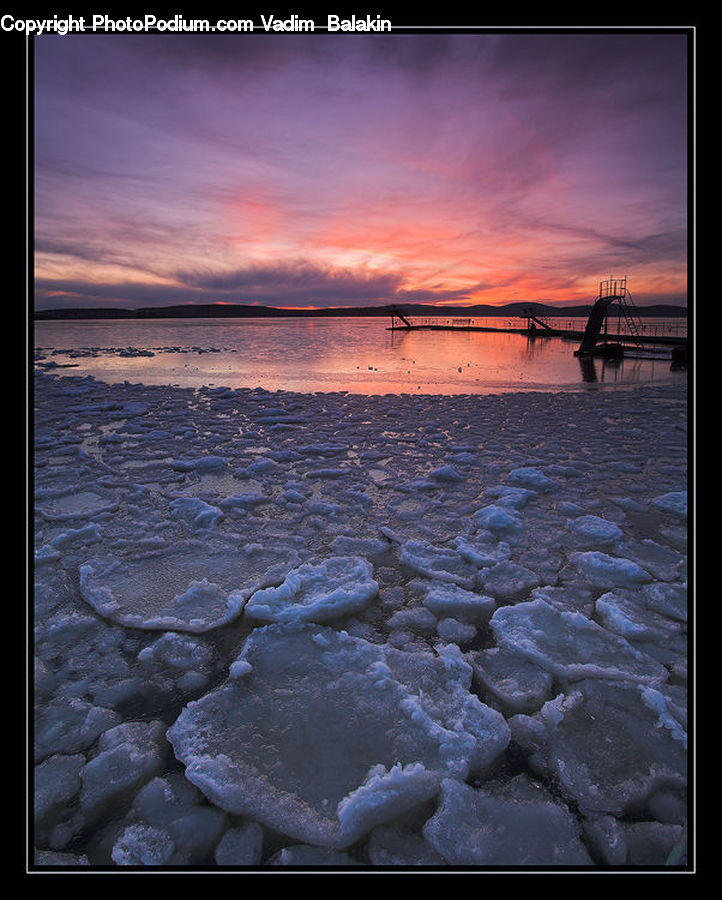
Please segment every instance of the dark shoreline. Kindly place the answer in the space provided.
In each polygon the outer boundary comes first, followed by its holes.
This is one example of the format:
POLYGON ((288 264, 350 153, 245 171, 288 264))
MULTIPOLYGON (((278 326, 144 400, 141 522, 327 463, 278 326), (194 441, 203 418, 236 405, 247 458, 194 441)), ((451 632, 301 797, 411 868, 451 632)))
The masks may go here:
MULTIPOLYGON (((485 317, 524 317, 529 314, 556 317, 583 317, 589 315, 591 304, 566 307, 557 307, 538 302, 530 303, 516 303, 499 306, 478 305, 465 307, 445 307, 417 304, 320 309, 293 309, 237 304, 182 304, 164 307, 141 308, 130 310, 118 308, 93 308, 79 307, 60 309, 35 310, 33 317, 35 321, 93 319, 125 319, 210 318, 260 318, 357 317, 389 317, 396 311, 408 316, 485 317)), ((687 307, 657 304, 650 306, 637 306, 635 310, 640 317, 687 318, 687 307)), ((617 314, 616 305, 609 310, 610 317, 617 314)))

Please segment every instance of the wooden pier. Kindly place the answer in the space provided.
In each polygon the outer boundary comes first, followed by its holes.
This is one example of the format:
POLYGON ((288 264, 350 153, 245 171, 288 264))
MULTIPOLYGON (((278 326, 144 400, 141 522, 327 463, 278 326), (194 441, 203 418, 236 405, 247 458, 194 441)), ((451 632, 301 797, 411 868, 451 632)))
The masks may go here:
POLYGON ((609 280, 600 282, 600 292, 593 304, 585 328, 561 327, 551 325, 531 307, 523 315, 516 317, 521 320, 520 325, 512 325, 507 316, 507 324, 492 325, 479 323, 475 318, 433 316, 423 317, 406 315, 396 307, 390 307, 391 325, 387 330, 404 332, 411 331, 467 331, 520 334, 532 338, 555 337, 580 343, 574 355, 614 355, 613 344, 624 352, 639 348, 643 345, 653 345, 671 347, 687 347, 687 335, 660 334, 648 332, 634 309, 626 283, 626 278, 614 278, 610 276, 609 280), (609 308, 615 302, 619 310, 617 331, 610 325, 609 308))

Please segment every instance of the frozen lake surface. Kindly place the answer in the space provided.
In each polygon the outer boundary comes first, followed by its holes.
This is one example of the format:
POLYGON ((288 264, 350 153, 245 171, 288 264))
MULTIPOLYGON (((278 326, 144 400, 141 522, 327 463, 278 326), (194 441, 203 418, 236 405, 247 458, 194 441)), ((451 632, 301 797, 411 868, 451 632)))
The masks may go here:
POLYGON ((687 805, 687 401, 685 383, 628 384, 621 389, 366 396, 358 392, 304 393, 222 386, 192 388, 136 383, 110 384, 64 370, 62 375, 35 374, 34 842, 37 866, 202 868, 217 867, 408 868, 658 866, 683 861, 687 805))
MULTIPOLYGON (((212 385, 306 392, 339 390, 373 394, 396 393, 430 394, 497 393, 513 390, 566 390, 652 383, 685 383, 687 373, 670 369, 670 347, 657 349, 656 359, 580 360, 572 354, 579 342, 556 338, 534 338, 511 333, 388 330, 390 320, 383 317, 361 318, 189 319, 183 320, 41 321, 35 323, 36 358, 40 367, 73 366, 77 372, 117 383, 128 381, 196 387, 212 385)), ((676 334, 685 320, 649 320, 646 329, 676 334)), ((500 327, 522 328, 524 319, 486 320, 500 327)), ((560 326, 584 329, 585 321, 558 322, 560 326)))

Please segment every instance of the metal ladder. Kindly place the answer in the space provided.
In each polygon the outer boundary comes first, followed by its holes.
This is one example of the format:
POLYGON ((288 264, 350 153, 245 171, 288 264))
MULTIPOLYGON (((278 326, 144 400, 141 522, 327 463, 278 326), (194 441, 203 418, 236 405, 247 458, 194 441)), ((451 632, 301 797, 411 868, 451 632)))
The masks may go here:
POLYGON ((640 329, 639 316, 637 315, 633 300, 629 292, 626 287, 626 275, 625 277, 625 284, 623 292, 620 295, 619 303, 621 314, 624 319, 627 330, 631 340, 638 346, 640 345, 640 329))

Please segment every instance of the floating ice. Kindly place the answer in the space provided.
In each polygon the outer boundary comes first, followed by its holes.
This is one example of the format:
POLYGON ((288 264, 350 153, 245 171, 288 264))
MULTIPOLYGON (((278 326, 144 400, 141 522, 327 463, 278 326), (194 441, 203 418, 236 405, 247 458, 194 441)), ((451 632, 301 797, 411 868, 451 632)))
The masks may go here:
MULTIPOLYGON (((502 852, 513 835, 554 864, 553 847, 564 833, 563 802, 575 809, 595 864, 662 863, 680 834, 686 813, 687 644, 686 514, 684 430, 678 427, 685 391, 670 388, 454 397, 307 395, 221 387, 194 391, 41 373, 34 398, 35 480, 34 715, 37 865, 146 866, 344 865, 449 866, 455 858, 478 859, 471 832, 478 828, 480 848, 502 852), (270 624, 243 616, 243 607, 255 593, 280 586, 305 562, 324 567, 317 595, 333 594, 331 559, 362 558, 357 581, 335 572, 349 597, 370 578, 379 592, 333 628, 314 623, 270 624), (509 786, 520 767, 553 791, 553 808, 530 805, 509 786), (489 840, 479 810, 510 826, 489 840), (598 478, 599 460, 612 461, 613 481, 598 478), (508 816, 514 797, 530 818, 508 816), (177 719, 170 733, 180 761, 174 758, 163 729, 177 719)), ((301 617, 313 606, 314 587, 309 583, 283 609, 301 617)))
POLYGON ((82 785, 79 797, 79 811, 67 825, 67 836, 90 826, 110 808, 116 809, 130 799, 142 785, 161 772, 168 752, 164 725, 161 721, 137 722, 121 723, 104 733, 98 743, 98 752, 79 772, 82 785))
POLYGON ((454 539, 454 544, 462 558, 479 569, 491 567, 498 563, 510 558, 512 552, 509 544, 503 541, 498 541, 494 535, 482 535, 472 537, 458 536, 454 539))
POLYGON ((408 540, 402 546, 400 552, 400 561, 415 571, 428 577, 443 581, 454 583, 467 589, 473 588, 476 584, 478 572, 478 568, 465 560, 461 553, 447 548, 435 546, 426 541, 408 540))
POLYGON ((686 574, 686 557, 673 549, 662 545, 650 539, 639 541, 625 541, 618 545, 618 552, 642 568, 659 581, 674 581, 686 574))
POLYGON ((346 853, 342 851, 304 844, 296 844, 281 849, 268 860, 268 866, 319 867, 334 867, 354 865, 360 864, 346 853))
POLYGON ((611 544, 623 538, 623 531, 614 523, 594 515, 581 515, 572 522, 571 530, 574 535, 588 544, 595 546, 611 544))
POLYGON ((261 864, 263 846, 263 829, 257 822, 248 822, 238 826, 228 829, 214 850, 214 859, 219 866, 249 866, 261 864))
POLYGON ((78 519, 92 518, 118 510, 118 502, 113 498, 102 494, 95 490, 72 490, 55 496, 44 498, 36 504, 36 512, 45 519, 52 522, 68 522, 78 519))
POLYGON ((508 781, 476 789, 448 778, 443 784, 439 809, 424 826, 423 833, 428 843, 449 863, 455 865, 498 866, 590 866, 592 861, 582 842, 579 827, 576 820, 567 807, 555 802, 543 787, 520 775, 508 781))
POLYGON ((677 491, 668 493, 653 498, 651 502, 652 506, 664 512, 680 518, 686 519, 687 515, 687 491, 677 491))
POLYGON ((654 683, 666 680, 667 670, 649 656, 636 650, 627 641, 580 614, 560 611, 541 599, 497 609, 490 624, 500 646, 519 653, 559 678, 574 681, 584 678, 602 678, 654 683))
POLYGON ((114 711, 77 698, 65 699, 59 698, 44 704, 37 712, 35 720, 34 740, 35 746, 35 761, 40 762, 48 756, 60 753, 65 754, 74 754, 89 748, 104 731, 120 722, 120 716, 114 711))
POLYGON ((371 864, 377 866, 445 866, 445 860, 424 839, 422 835, 399 826, 395 824, 379 826, 371 831, 368 841, 368 853, 371 864))
POLYGON ((687 583, 678 584, 655 583, 642 586, 642 591, 649 608, 673 619, 686 623, 688 615, 687 583))
POLYGON ((475 624, 487 622, 496 608, 496 601, 491 597, 464 589, 454 584, 439 583, 426 586, 423 605, 439 618, 451 617, 460 621, 475 624))
POLYGON ((179 459, 173 460, 171 464, 172 468, 178 471, 185 472, 196 472, 198 473, 219 472, 226 468, 228 462, 226 458, 214 455, 202 456, 204 457, 179 459))
POLYGON ((233 621, 241 612, 246 601, 254 591, 281 580, 290 567, 301 562, 295 550, 248 545, 235 551, 226 548, 214 551, 208 546, 188 542, 177 544, 170 550, 131 557, 96 557, 80 566, 80 590, 83 597, 99 614, 125 626, 137 628, 204 632, 233 621))
POLYGON ((253 594, 246 604, 244 613, 247 618, 264 622, 326 622, 360 610, 378 593, 378 583, 372 578, 373 566, 361 557, 331 557, 317 564, 305 563, 288 574, 281 585, 260 590, 253 594))
POLYGON ((679 633, 681 626, 651 609, 645 601, 644 594, 625 590, 617 590, 603 594, 597 599, 595 606, 600 622, 608 629, 632 641, 663 641, 671 637, 673 633, 679 633))
POLYGON ((553 678, 551 673, 521 653, 505 647, 493 647, 486 650, 473 652, 470 656, 475 675, 483 687, 487 701, 498 708, 506 715, 535 712, 548 700, 552 697, 553 678))
POLYGON ((111 855, 116 865, 188 865, 200 862, 212 854, 228 823, 228 817, 223 811, 208 804, 200 791, 179 774, 171 774, 165 777, 156 777, 146 783, 136 795, 126 819, 127 823, 115 841, 111 855))
POLYGON ((451 617, 447 617, 442 619, 438 622, 437 629, 439 636, 445 641, 458 644, 463 644, 468 643, 473 640, 477 633, 476 627, 470 624, 461 622, 451 617))
POLYGON ((241 657, 252 666, 245 678, 231 680, 185 708, 167 734, 177 756, 186 766, 186 775, 216 805, 236 815, 246 815, 300 841, 333 848, 347 847, 375 826, 392 819, 435 795, 445 774, 461 777, 484 771, 500 756, 508 742, 508 729, 502 716, 481 703, 470 691, 471 668, 449 647, 439 657, 427 652, 407 653, 315 625, 273 625, 255 629, 247 639, 241 657))
POLYGON ((66 755, 60 754, 49 757, 34 769, 34 822, 37 835, 41 843, 45 843, 63 810, 78 794, 81 787, 80 772, 86 762, 85 756, 81 754, 66 755))
POLYGON ((518 486, 540 492, 545 492, 553 490, 558 486, 556 482, 551 479, 538 469, 533 467, 521 467, 513 470, 509 473, 508 480, 512 485, 518 486))
POLYGON ((183 497, 171 501, 170 506, 173 511, 182 519, 191 523, 197 528, 202 528, 211 527, 216 524, 223 515, 222 511, 218 508, 213 506, 198 498, 192 497, 183 497))
POLYGON ((569 554, 569 559, 576 567, 584 579, 592 586, 602 588, 612 588, 620 586, 638 586, 653 579, 651 575, 644 569, 633 561, 618 557, 614 557, 599 551, 590 551, 586 552, 574 552, 569 554))
POLYGON ((537 496, 536 492, 522 487, 516 487, 503 484, 493 486, 488 488, 484 491, 484 495, 492 498, 496 498, 498 505, 509 507, 517 510, 523 508, 533 497, 537 496))
POLYGON ((457 483, 463 481, 463 476, 460 475, 452 465, 445 465, 433 470, 429 473, 429 477, 440 482, 457 483))
POLYGON ((540 584, 540 578, 536 572, 510 560, 500 562, 482 572, 481 579, 484 588, 495 598, 502 600, 510 600, 523 598, 533 588, 540 584))
POLYGON ((572 691, 549 702, 533 717, 517 716, 510 719, 514 740, 532 753, 530 763, 539 774, 553 778, 565 796, 578 805, 584 816, 606 813, 620 817, 630 812, 639 813, 652 795, 661 788, 685 787, 686 756, 683 744, 669 728, 658 727, 659 711, 645 701, 646 686, 592 679, 588 679, 577 684, 572 691))
POLYGON ((487 529, 500 537, 518 534, 523 530, 523 525, 520 517, 504 506, 494 504, 487 506, 475 513, 475 518, 482 527, 487 529))

